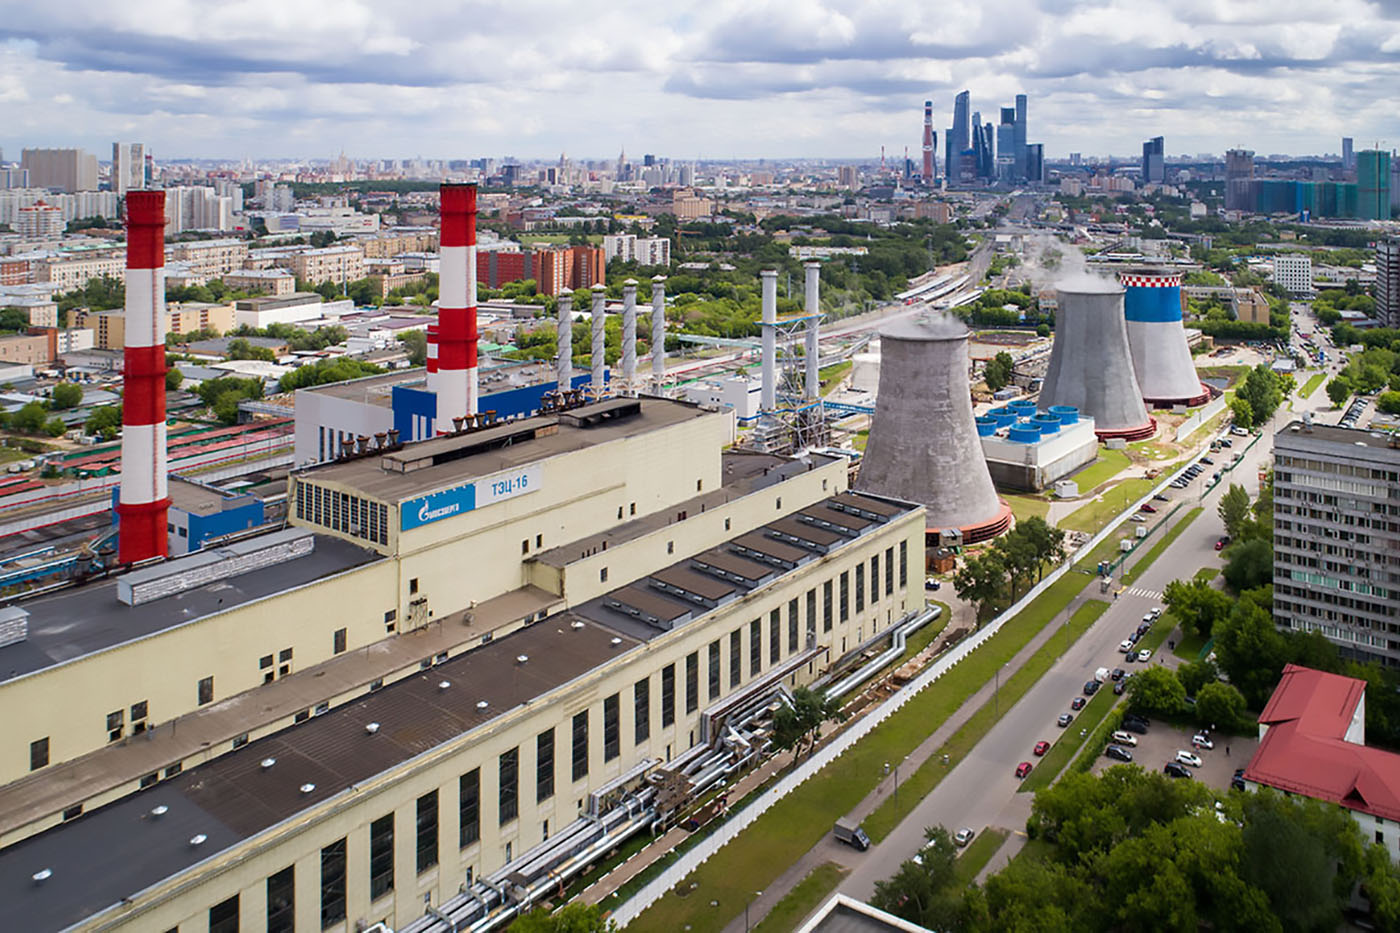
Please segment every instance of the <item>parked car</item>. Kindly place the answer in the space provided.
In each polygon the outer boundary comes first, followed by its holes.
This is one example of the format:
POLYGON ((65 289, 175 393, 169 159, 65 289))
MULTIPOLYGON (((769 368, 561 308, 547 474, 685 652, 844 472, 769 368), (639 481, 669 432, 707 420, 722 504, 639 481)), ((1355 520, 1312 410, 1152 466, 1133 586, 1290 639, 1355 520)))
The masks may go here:
POLYGON ((1215 461, 1209 457, 1202 457, 1199 462, 1209 465, 1214 465, 1215 461))
POLYGON ((926 589, 933 591, 937 591, 941 589, 941 582, 934 578, 931 577, 926 579, 926 589))
POLYGON ((1151 649, 1141 649, 1137 655, 1137 662, 1144 663, 1150 660, 1152 653, 1151 649))
POLYGON ((1085 682, 1083 689, 1084 696, 1091 696, 1096 693, 1100 686, 1099 682, 1094 680, 1090 680, 1085 682))
POLYGON ((1114 742, 1122 745, 1135 747, 1137 744, 1137 739, 1133 734, 1123 730, 1119 730, 1112 733, 1111 738, 1114 742))
POLYGON ((1153 506, 1147 503, 1143 503, 1140 507, 1141 511, 1149 513, 1154 513, 1158 510, 1153 506))
POLYGON ((1063 728, 1069 726, 1074 717, 1071 713, 1063 713, 1058 718, 1057 723, 1059 727, 1063 728))
POLYGON ((1159 606, 1152 609, 1149 614, 1151 621, 1154 621, 1160 617, 1163 611, 1162 607, 1159 606))
POLYGON ((1226 437, 1219 440, 1220 446, 1227 447, 1232 447, 1233 441, 1226 437))
POLYGON ((1110 758, 1125 762, 1131 762, 1133 759, 1133 755, 1128 749, 1116 744, 1111 744, 1105 750, 1105 755, 1110 758))
POLYGON ((1221 551, 1229 542, 1229 536, 1222 536, 1215 542, 1214 549, 1217 551, 1221 551))
POLYGON ((1148 719, 1139 714, 1133 713, 1128 713, 1124 715, 1123 720, 1124 724, 1133 723, 1139 723, 1145 727, 1151 724, 1148 719))
POLYGON ((1247 786, 1242 777, 1235 777, 1231 779, 1231 788, 1243 792, 1247 791, 1247 786))
POLYGON ((971 841, 974 836, 974 830, 965 827, 958 830, 954 835, 953 840, 957 846, 964 847, 971 841))
POLYGON ((1145 523, 1148 519, 1143 513, 1135 513, 1130 517, 1130 521, 1141 523, 1145 523))
POLYGON ((1198 768, 1202 766, 1203 762, 1198 756, 1190 752, 1183 750, 1178 750, 1175 756, 1175 761, 1188 765, 1194 768, 1198 768))
POLYGON ((1153 496, 1154 500, 1165 502, 1170 501, 1168 496, 1164 494, 1158 493, 1153 496))
POLYGON ((1122 724, 1124 730, 1130 732, 1135 733, 1140 735, 1148 733, 1148 728, 1147 724, 1138 720, 1129 720, 1125 718, 1122 724))
POLYGON ((1169 761, 1164 765, 1163 772, 1167 775, 1174 778, 1193 778, 1191 771, 1176 761, 1169 761))
POLYGON ((1115 668, 1110 675, 1111 680, 1115 681, 1121 681, 1125 675, 1124 669, 1120 668, 1115 668))
POLYGON ((1245 429, 1239 426, 1235 426, 1231 428, 1231 434, 1238 436, 1247 436, 1249 432, 1245 429))
POLYGON ((1211 750, 1214 748, 1213 742, 1207 734, 1203 733, 1198 733, 1192 737, 1192 744, 1200 748, 1211 750))
POLYGON ((1145 621, 1139 624, 1136 633, 1139 637, 1144 634, 1146 634, 1151 628, 1153 624, 1149 621, 1145 621))
POLYGON ((1133 649, 1134 641, 1130 638, 1120 643, 1119 649, 1120 653, 1127 653, 1133 649))
POLYGON ((1114 695, 1119 696, 1124 694, 1126 687, 1126 680, 1121 680, 1114 684, 1113 691, 1114 695))
POLYGON ((1022 761, 1017 767, 1015 772, 1016 778, 1025 778, 1031 771, 1033 767, 1032 763, 1028 761, 1022 761))
POLYGON ((1035 743, 1033 750, 1033 754, 1038 757, 1044 755, 1050 747, 1050 742, 1042 740, 1035 743))
POLYGON ((1085 698, 1081 696, 1075 696, 1071 702, 1071 709, 1076 711, 1082 709, 1086 702, 1085 698))

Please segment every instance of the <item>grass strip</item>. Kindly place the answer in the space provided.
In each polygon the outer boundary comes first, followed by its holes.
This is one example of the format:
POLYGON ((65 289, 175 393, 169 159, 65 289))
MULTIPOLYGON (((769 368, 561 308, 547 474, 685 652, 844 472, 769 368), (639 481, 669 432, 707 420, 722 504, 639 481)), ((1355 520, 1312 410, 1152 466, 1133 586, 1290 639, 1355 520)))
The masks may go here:
POLYGON ((1194 574, 1194 578, 1200 580, 1207 582, 1212 580, 1221 573, 1220 568, 1216 567, 1205 567, 1200 569, 1194 574))
POLYGON ((836 887, 849 870, 833 862, 826 862, 812 870, 777 903, 774 907, 753 929, 759 933, 787 933, 797 928, 800 921, 815 909, 836 887))
POLYGON ((971 842, 957 860, 954 867, 957 880, 963 885, 969 885, 973 883, 982 870, 1001 848, 1010 834, 1007 829, 989 828, 971 842))
POLYGON ((1031 517, 1045 518, 1048 513, 1050 503, 1047 499, 1025 495, 1008 494, 1002 497, 1010 506, 1014 515, 1018 522, 1031 517))
POLYGON ((1159 538, 1131 568, 1123 573, 1121 580, 1123 585, 1128 585, 1134 582, 1170 544, 1171 545, 1204 510, 1200 506, 1187 512, 1175 525, 1159 538))
POLYGON ((1182 640, 1174 647, 1173 652, 1177 657, 1193 662, 1199 659, 1201 651, 1205 648, 1205 640, 1193 632, 1184 632, 1182 640))
POLYGON ((677 887, 685 896, 671 892, 659 899, 628 926, 630 930, 674 932, 691 925, 692 933, 718 931, 743 911, 743 905, 830 832, 835 819, 853 809, 883 777, 883 762, 901 760, 953 713, 1090 582, 1090 577, 1071 573, 1052 584, 1040 598, 1012 619, 993 638, 914 697, 833 762, 767 810, 738 841, 719 850, 677 887))
POLYGON ((972 750, 990 728, 1015 705, 1058 659, 1109 607, 1109 603, 1099 600, 1089 600, 1079 607, 1068 620, 1064 639, 1057 634, 1048 641, 1020 668, 1008 677, 1003 676, 996 698, 980 707, 969 720, 914 772, 901 783, 902 794, 891 795, 862 822, 867 833, 875 842, 883 839, 950 772, 953 763, 962 759, 972 750), (946 755, 950 762, 946 765, 942 762, 946 755))
POLYGON ((1087 494, 1099 486, 1108 481, 1131 465, 1130 459, 1124 450, 1100 449, 1098 457, 1093 463, 1068 478, 1077 483, 1081 494, 1087 494))
POLYGON ((1125 481, 1103 492, 1100 498, 1090 502, 1070 514, 1058 522, 1058 527, 1095 534, 1136 501, 1148 493, 1159 483, 1160 479, 1133 478, 1125 481))
POLYGON ((1303 386, 1300 394, 1303 399, 1309 398, 1326 379, 1326 372, 1319 372, 1312 375, 1303 386))

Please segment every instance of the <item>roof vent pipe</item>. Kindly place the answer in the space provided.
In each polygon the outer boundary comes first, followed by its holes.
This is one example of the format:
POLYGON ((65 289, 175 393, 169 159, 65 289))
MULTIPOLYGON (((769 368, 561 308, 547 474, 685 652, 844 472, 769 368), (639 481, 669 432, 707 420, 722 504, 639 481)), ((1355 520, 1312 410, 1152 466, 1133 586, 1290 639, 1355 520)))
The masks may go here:
POLYGON ((651 344, 653 393, 662 396, 665 376, 665 345, 666 331, 665 308, 665 286, 666 276, 657 275, 652 278, 652 337, 651 344))
POLYGON ((591 374, 590 388, 593 401, 602 400, 606 394, 604 382, 605 354, 605 340, 606 288, 600 283, 592 286, 590 321, 591 327, 591 347, 590 352, 591 374))
POLYGON ((623 293, 622 364, 622 386, 617 394, 629 397, 636 395, 636 303, 637 281, 629 278, 624 282, 623 293))

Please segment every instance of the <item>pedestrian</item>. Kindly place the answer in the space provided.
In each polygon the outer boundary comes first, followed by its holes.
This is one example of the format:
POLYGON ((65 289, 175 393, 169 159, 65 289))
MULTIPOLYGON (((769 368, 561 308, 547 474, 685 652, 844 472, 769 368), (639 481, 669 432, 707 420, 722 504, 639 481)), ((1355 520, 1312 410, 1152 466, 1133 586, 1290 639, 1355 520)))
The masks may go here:
POLYGON ((1230 749, 1228 745, 1226 745, 1225 749, 1227 757, 1230 755, 1230 749))

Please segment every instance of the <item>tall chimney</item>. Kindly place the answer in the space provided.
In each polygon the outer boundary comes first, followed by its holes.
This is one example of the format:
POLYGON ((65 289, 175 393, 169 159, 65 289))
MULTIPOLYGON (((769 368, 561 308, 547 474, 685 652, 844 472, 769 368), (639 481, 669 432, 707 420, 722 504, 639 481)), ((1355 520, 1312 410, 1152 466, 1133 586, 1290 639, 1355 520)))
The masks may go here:
POLYGON ((635 396, 636 354, 636 302, 637 282, 630 278, 624 281, 623 297, 622 361, 623 375, 623 383, 618 395, 635 396))
POLYGON ((592 288, 592 299, 590 320, 591 326, 591 392, 594 400, 602 399, 605 394, 604 378, 605 356, 605 312, 606 288, 601 284, 594 284, 592 288))
POLYGON ((805 264, 805 312, 807 316, 804 353, 805 359, 805 397, 811 401, 819 397, 819 324, 820 318, 819 281, 821 262, 810 261, 805 264))
POLYGON ((557 389, 561 394, 569 391, 572 387, 572 293, 565 291, 558 296, 557 307, 557 352, 556 357, 557 389))
POLYGON ((657 274, 652 280, 652 334, 651 347, 654 394, 662 395, 665 375, 665 335, 666 331, 665 310, 665 286, 666 276, 657 274))
POLYGON ((426 374, 426 380, 425 389, 436 394, 439 378, 438 341, 438 326, 435 322, 427 325, 426 332, 426 358, 425 362, 426 374))
POLYGON ((131 190, 126 195, 127 246, 125 280, 122 470, 117 512, 119 521, 118 560, 125 564, 168 555, 167 526, 167 435, 165 419, 165 328, 164 261, 165 191, 156 190, 131 190))
POLYGON ((777 270, 762 270, 760 274, 761 280, 762 348, 761 371, 761 395, 760 410, 766 412, 772 412, 776 406, 776 314, 777 270))
POLYGON ((476 290, 476 186, 472 184, 442 184, 440 188, 441 229, 440 238, 440 288, 438 334, 438 371, 436 429, 439 434, 449 433, 453 419, 476 413, 478 408, 476 290))

